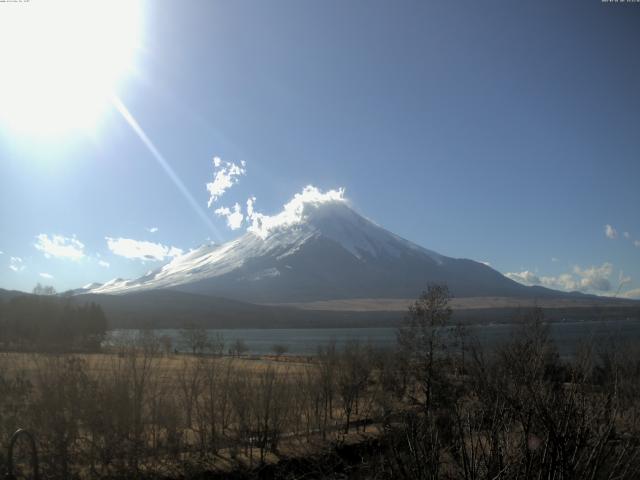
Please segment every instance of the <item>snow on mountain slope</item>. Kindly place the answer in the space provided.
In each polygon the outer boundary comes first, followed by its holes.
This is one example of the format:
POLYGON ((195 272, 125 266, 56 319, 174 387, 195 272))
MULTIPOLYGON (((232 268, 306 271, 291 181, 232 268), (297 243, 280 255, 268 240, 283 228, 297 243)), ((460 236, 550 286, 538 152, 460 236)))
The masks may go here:
POLYGON ((274 233, 264 240, 252 233, 248 233, 237 239, 222 245, 204 245, 172 260, 170 263, 136 280, 126 281, 119 279, 108 282, 102 286, 91 291, 91 293, 123 293, 127 291, 171 287, 226 274, 238 269, 249 259, 272 254, 277 254, 281 259, 294 252, 297 247, 305 242, 314 233, 304 229, 294 229, 274 233))
POLYGON ((307 301, 337 298, 390 297, 413 298, 431 281, 446 282, 457 296, 480 295, 524 295, 528 289, 508 279, 489 267, 473 261, 446 257, 412 243, 386 230, 355 212, 342 197, 342 192, 330 195, 305 190, 306 195, 295 197, 280 214, 270 217, 254 213, 252 225, 242 237, 221 245, 205 245, 173 259, 170 263, 135 280, 116 279, 92 289, 89 293, 118 294, 157 289, 171 289, 194 293, 224 296, 246 301, 273 302, 307 301))
MULTIPOLYGON (((398 256, 407 249, 425 254, 440 264, 444 257, 409 242, 387 231, 354 212, 344 201, 334 200, 328 202, 306 204, 304 210, 296 221, 272 227, 262 236, 256 232, 249 231, 239 238, 221 245, 204 245, 174 259, 166 265, 136 280, 115 279, 93 289, 90 293, 124 293, 128 291, 172 287, 230 273, 242 267, 250 259, 272 257, 278 260, 283 260, 299 251, 309 240, 322 238, 334 241, 360 261, 366 255, 375 257, 379 255, 398 256)), ((271 267, 252 275, 253 280, 281 274, 277 268, 271 267)))

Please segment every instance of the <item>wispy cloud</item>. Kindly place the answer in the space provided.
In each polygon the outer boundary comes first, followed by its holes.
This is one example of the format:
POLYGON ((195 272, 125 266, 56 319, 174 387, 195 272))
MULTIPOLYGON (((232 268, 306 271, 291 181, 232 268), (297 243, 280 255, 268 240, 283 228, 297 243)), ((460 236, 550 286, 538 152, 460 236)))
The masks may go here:
POLYGON ((630 239, 631 237, 630 233, 626 231, 623 234, 624 238, 626 239, 630 239))
POLYGON ((39 234, 36 238, 35 248, 44 253, 46 258, 51 258, 51 257, 75 260, 80 260, 85 256, 84 251, 84 244, 78 240, 75 236, 67 237, 60 235, 53 235, 50 237, 46 234, 39 234))
POLYGON ((238 182, 240 176, 246 175, 246 164, 243 160, 238 164, 231 162, 224 162, 218 157, 213 157, 214 173, 214 177, 213 181, 206 184, 206 187, 210 195, 208 202, 208 208, 216 201, 232 186, 238 182))
POLYGON ((26 268, 21 257, 12 257, 10 258, 10 262, 9 269, 10 269, 15 272, 20 272, 24 270, 26 268))
POLYGON ((636 240, 633 242, 635 247, 640 248, 640 240, 636 240))
POLYGON ((99 260, 98 263, 98 265, 105 268, 109 268, 110 267, 110 263, 104 260, 99 260))
POLYGON ((48 273, 42 272, 38 274, 40 275, 39 276, 46 279, 52 279, 54 278, 53 275, 52 275, 48 273))
POLYGON ((618 238, 617 237, 617 233, 616 229, 612 226, 608 224, 607 223, 604 227, 604 231, 607 238, 612 239, 618 238))
POLYGON ((232 210, 227 207, 220 207, 214 211, 215 214, 222 217, 226 217, 227 225, 231 230, 236 230, 240 228, 244 220, 244 216, 241 210, 241 206, 236 202, 232 210))
POLYGON ((130 259, 136 259, 146 261, 160 261, 177 256, 182 254, 182 250, 179 248, 146 241, 140 241, 132 239, 105 237, 109 250, 115 254, 130 259))
POLYGON ((149 233, 154 233, 158 232, 159 228, 157 227, 151 227, 147 228, 147 230, 149 233))

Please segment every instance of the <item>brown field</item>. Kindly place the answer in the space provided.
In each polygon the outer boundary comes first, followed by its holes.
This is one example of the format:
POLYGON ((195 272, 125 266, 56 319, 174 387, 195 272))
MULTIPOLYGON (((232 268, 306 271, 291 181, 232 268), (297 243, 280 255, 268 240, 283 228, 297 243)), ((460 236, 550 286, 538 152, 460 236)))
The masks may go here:
MULTIPOLYGON (((127 477, 135 472, 180 476, 184 463, 195 462, 193 469, 222 471, 276 462, 282 457, 314 455, 328 448, 332 441, 353 442, 377 431, 370 420, 367 433, 357 422, 375 416, 372 396, 363 380, 343 375, 343 387, 359 395, 341 396, 337 385, 338 357, 333 353, 324 363, 292 356, 237 357, 176 354, 161 354, 158 349, 129 345, 126 349, 105 353, 60 354, 0 352, 0 386, 8 387, 0 398, 0 447, 4 452, 9 435, 18 428, 27 428, 37 436, 41 460, 51 478, 118 476, 127 477)), ((365 350, 358 350, 358 359, 364 359, 365 350)))
MULTIPOLYGON (((0 365, 6 373, 12 373, 20 371, 31 377, 39 371, 43 362, 56 358, 76 358, 86 363, 88 373, 97 377, 110 371, 113 366, 122 361, 122 357, 115 353, 52 354, 44 353, 0 352, 0 365)), ((302 374, 309 364, 305 357, 282 356, 279 360, 272 356, 238 357, 224 356, 222 357, 208 357, 207 361, 218 368, 223 369, 232 365, 237 371, 257 374, 271 368, 281 374, 302 374)), ((204 359, 201 356, 180 353, 165 355, 160 354, 153 356, 153 368, 167 381, 174 383, 186 369, 193 368, 204 359)))
MULTIPOLYGON (((450 305, 454 310, 510 308, 508 309, 537 307, 544 308, 567 308, 618 307, 623 306, 638 307, 638 301, 614 298, 567 298, 547 299, 504 297, 463 297, 451 299, 450 305)), ((307 310, 334 311, 379 312, 406 312, 409 305, 413 303, 416 299, 374 298, 363 298, 359 299, 332 300, 298 303, 276 304, 271 305, 289 306, 307 310)))
MULTIPOLYGON (((561 360, 539 310, 506 345, 487 351, 467 338, 464 327, 450 331, 433 328, 451 314, 431 305, 430 314, 418 313, 399 330, 397 351, 385 351, 354 342, 341 350, 326 346, 313 357, 273 356, 255 357, 163 354, 160 339, 147 335, 103 353, 86 354, 0 353, 0 452, 7 452, 7 439, 16 428, 25 427, 36 434, 42 478, 203 478, 215 471, 218 478, 251 470, 244 478, 261 478, 258 470, 268 465, 279 468, 305 461, 305 477, 288 475, 270 478, 342 478, 332 474, 354 468, 366 471, 360 479, 430 479, 605 478, 636 479, 640 473, 640 351, 636 345, 617 344, 605 350, 602 345, 587 345, 571 360, 561 360), (363 448, 345 464, 337 452, 348 443, 363 448)), ((23 470, 28 463, 23 455, 18 463, 23 470)))

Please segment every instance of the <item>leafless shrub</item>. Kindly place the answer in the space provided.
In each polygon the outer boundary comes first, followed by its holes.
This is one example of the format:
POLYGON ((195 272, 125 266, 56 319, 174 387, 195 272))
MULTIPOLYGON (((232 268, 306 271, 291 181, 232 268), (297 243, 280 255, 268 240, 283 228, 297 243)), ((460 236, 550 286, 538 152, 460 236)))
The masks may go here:
POLYGON ((348 433, 350 428, 352 413, 358 414, 359 401, 364 394, 366 390, 371 373, 371 362, 367 351, 356 340, 348 343, 340 355, 337 376, 338 392, 342 402, 342 408, 345 418, 344 432, 348 433))
MULTIPOLYGON (((540 310, 531 311, 527 321, 502 347, 484 348, 465 332, 447 330, 448 310, 446 289, 432 287, 414 306, 400 333, 398 350, 378 350, 354 341, 339 350, 334 343, 321 347, 310 363, 259 361, 222 356, 224 340, 209 340, 209 351, 197 347, 194 355, 167 356, 160 340, 148 329, 113 346, 114 354, 97 356, 28 354, 0 354, 0 448, 18 425, 36 431, 44 478, 131 478, 200 475, 224 462, 263 469, 295 443, 334 446, 334 454, 307 460, 303 468, 321 477, 339 469, 345 476, 359 471, 364 478, 447 479, 637 479, 640 471, 640 349, 622 342, 584 344, 573 359, 560 359, 540 310), (377 423, 377 442, 365 445, 348 461, 336 452, 351 448, 341 439, 354 436, 369 423, 377 423)), ((300 470, 294 470, 282 478, 298 478, 300 470)))

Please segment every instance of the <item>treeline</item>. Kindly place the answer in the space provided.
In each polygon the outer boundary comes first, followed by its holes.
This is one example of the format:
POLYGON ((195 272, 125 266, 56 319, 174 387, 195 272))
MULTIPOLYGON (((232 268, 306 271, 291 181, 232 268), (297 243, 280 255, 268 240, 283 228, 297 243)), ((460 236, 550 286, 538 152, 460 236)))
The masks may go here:
POLYGON ((59 297, 55 295, 34 295, 15 297, 5 302, 0 301, 0 349, 5 350, 31 351, 72 350, 98 350, 107 330, 107 320, 100 306, 93 303, 80 305, 73 303, 71 299, 59 297))
POLYGON ((0 465, 9 434, 17 427, 27 427, 37 435, 42 478, 206 478, 206 472, 235 470, 235 478, 258 478, 260 465, 285 457, 306 455, 305 472, 282 471, 278 478, 345 478, 353 474, 364 479, 626 479, 640 478, 640 349, 634 346, 585 343, 576 357, 564 360, 558 354, 540 311, 536 309, 508 343, 486 350, 460 326, 452 326, 446 287, 433 286, 413 304, 398 335, 398 347, 384 351, 359 342, 351 342, 341 350, 332 345, 321 347, 310 362, 257 361, 220 355, 225 349, 223 338, 204 339, 201 332, 184 332, 197 355, 173 355, 151 331, 144 331, 134 340, 123 340, 110 355, 0 355, 0 465), (332 462, 330 452, 350 437, 365 431, 376 435, 365 455, 358 455, 355 463, 332 462), (202 341, 215 345, 216 355, 197 354, 202 341), (326 449, 316 464, 312 459, 320 447, 326 449))
POLYGON ((379 453, 370 462, 376 472, 386 472, 371 478, 428 479, 525 479, 534 478, 557 479, 640 479, 640 346, 615 339, 596 345, 587 338, 579 347, 577 355, 569 360, 560 358, 541 310, 534 307, 524 324, 514 329, 512 340, 491 350, 481 348, 460 326, 449 331, 448 337, 442 329, 451 317, 446 286, 432 286, 412 308, 407 321, 399 333, 400 357, 407 367, 411 388, 400 390, 417 409, 403 412, 401 421, 389 428, 383 437, 379 453))

